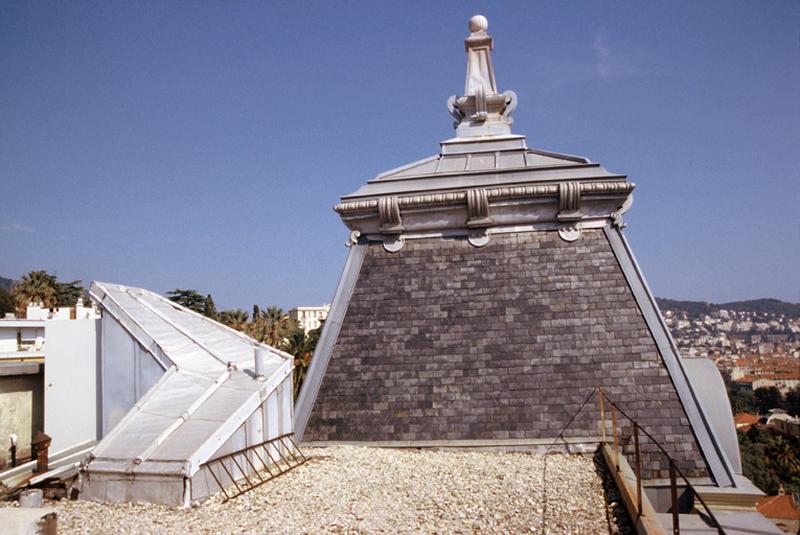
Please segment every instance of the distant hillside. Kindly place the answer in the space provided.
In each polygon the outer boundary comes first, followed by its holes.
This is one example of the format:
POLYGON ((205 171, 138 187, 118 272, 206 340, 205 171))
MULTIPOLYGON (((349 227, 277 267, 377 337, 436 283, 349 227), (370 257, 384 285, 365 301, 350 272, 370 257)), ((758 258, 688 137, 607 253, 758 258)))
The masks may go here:
POLYGON ((721 309, 742 312, 781 314, 792 317, 800 317, 800 303, 790 303, 770 298, 731 302, 718 304, 714 303, 695 301, 684 301, 661 298, 656 298, 659 306, 662 310, 684 311, 691 315, 706 315, 721 309))
POLYGON ((0 277, 0 287, 7 289, 5 290, 10 290, 14 282, 12 279, 4 278, 5 277, 0 277))

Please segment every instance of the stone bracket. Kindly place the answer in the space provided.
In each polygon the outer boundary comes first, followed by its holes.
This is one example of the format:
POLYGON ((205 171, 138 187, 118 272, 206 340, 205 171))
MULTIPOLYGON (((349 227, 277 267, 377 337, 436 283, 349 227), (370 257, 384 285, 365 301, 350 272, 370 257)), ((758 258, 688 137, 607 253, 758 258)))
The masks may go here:
POLYGON ((489 243, 490 238, 487 229, 494 221, 490 216, 490 210, 488 198, 488 191, 484 188, 474 188, 467 190, 466 194, 468 218, 466 225, 469 230, 468 236, 468 240, 470 244, 476 247, 482 247, 489 243))
POLYGON ((493 221, 489 214, 489 206, 487 189, 482 188, 475 188, 466 191, 468 218, 466 225, 469 228, 473 228, 486 227, 491 225, 493 221))
POLYGON ((581 186, 579 182, 569 181, 571 182, 560 182, 558 185, 559 209, 557 216, 558 221, 576 221, 582 219, 582 213, 580 212, 581 196, 581 186))
POLYGON ((404 231, 397 197, 393 196, 383 197, 378 200, 378 209, 380 228, 380 232, 387 234, 399 234, 404 231))

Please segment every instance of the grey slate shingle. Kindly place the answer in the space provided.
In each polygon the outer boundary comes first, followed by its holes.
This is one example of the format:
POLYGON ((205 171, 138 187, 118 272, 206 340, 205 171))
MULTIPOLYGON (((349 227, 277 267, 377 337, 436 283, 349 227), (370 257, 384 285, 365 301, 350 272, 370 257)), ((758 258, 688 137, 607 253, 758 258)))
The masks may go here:
MULTIPOLYGON (((359 441, 534 438, 554 438, 591 390, 599 386, 663 444, 684 472, 697 476, 707 475, 707 467, 651 335, 602 230, 586 231, 578 242, 565 243, 552 231, 494 235, 487 246, 475 249, 464 239, 410 239, 398 253, 387 253, 380 244, 370 244, 304 436, 307 441, 359 441)), ((597 436, 598 407, 595 400, 578 417, 566 436, 597 436)), ((668 465, 653 452, 644 454, 650 476, 663 476, 668 465)))

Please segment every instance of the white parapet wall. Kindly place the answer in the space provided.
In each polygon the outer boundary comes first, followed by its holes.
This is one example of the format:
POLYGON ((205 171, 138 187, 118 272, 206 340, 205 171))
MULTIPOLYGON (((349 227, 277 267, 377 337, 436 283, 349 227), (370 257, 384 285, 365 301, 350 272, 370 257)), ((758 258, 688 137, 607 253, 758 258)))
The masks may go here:
POLYGON ((48 321, 47 326, 47 342, 45 348, 45 432, 52 437, 51 451, 57 451, 68 448, 76 444, 98 438, 98 393, 97 386, 99 382, 98 349, 98 334, 100 326, 100 319, 85 319, 69 321, 48 321))

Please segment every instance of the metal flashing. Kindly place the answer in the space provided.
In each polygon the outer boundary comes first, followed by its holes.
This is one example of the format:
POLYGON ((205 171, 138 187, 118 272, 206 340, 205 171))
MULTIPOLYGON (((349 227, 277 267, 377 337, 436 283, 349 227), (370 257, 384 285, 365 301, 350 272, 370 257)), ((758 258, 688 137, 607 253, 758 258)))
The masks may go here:
POLYGON ((331 309, 325 322, 321 336, 311 362, 304 385, 298 397, 295 409, 294 422, 295 435, 298 442, 302 442, 302 436, 308 421, 337 339, 365 256, 367 247, 365 239, 350 248, 344 268, 332 302, 331 309))
POLYGON ((694 390, 682 363, 677 349, 649 288, 635 259, 629 245, 620 229, 604 226, 603 231, 630 287, 637 304, 651 333, 680 400, 713 478, 719 487, 737 486, 735 473, 694 390))

